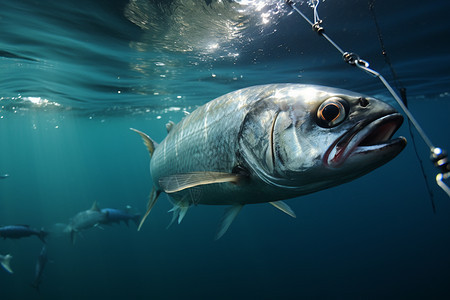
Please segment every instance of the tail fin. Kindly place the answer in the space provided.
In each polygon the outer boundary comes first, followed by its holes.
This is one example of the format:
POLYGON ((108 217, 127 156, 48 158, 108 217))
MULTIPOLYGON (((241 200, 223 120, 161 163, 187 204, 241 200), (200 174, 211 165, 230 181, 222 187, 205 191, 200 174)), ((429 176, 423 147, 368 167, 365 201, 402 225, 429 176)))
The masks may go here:
POLYGON ((38 236, 40 240, 44 243, 46 243, 46 240, 45 239, 48 234, 48 232, 47 232, 42 229, 41 229, 38 236))
POLYGON ((3 257, 3 258, 0 262, 0 263, 5 270, 12 274, 13 272, 10 266, 10 262, 12 258, 13 257, 9 254, 8 254, 3 257))

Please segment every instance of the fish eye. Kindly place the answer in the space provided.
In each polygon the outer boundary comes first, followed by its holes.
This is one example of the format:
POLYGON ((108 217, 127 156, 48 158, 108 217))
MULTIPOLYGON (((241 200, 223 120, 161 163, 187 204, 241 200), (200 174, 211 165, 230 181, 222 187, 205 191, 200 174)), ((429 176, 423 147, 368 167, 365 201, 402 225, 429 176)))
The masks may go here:
POLYGON ((322 103, 319 107, 317 111, 317 124, 322 127, 327 128, 333 127, 338 125, 344 121, 348 113, 348 103, 344 100, 340 98, 336 97, 331 97, 333 98, 328 99, 322 103))

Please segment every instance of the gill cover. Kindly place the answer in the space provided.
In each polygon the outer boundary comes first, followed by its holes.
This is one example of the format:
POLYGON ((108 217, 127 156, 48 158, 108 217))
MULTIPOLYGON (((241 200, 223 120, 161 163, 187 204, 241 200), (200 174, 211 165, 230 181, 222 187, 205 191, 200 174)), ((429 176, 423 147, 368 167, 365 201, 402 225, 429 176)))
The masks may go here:
POLYGON ((296 101, 281 101, 278 99, 268 97, 260 100, 254 104, 246 116, 242 124, 239 136, 240 154, 245 161, 245 163, 259 178, 268 183, 275 185, 285 185, 284 181, 286 180, 286 171, 293 170, 299 171, 304 160, 303 154, 304 148, 309 149, 313 146, 307 145, 302 146, 295 128, 304 122, 305 117, 309 115, 303 103, 296 101))
POLYGON ((279 108, 271 101, 267 101, 267 99, 261 99, 253 104, 253 106, 245 117, 240 130, 238 138, 240 149, 240 154, 249 168, 261 178, 265 178, 270 177, 274 170, 275 159, 273 135, 275 121, 279 112, 279 108))

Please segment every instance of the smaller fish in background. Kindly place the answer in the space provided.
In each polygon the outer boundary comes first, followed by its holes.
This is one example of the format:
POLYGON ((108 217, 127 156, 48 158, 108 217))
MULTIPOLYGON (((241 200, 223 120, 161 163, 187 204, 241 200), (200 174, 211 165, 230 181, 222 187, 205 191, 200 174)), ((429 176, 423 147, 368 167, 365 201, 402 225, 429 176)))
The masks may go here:
POLYGON ((45 237, 46 237, 48 233, 42 229, 40 230, 33 229, 28 226, 30 225, 10 225, 6 226, 0 227, 0 237, 13 239, 17 239, 30 236, 35 235, 44 243, 46 243, 45 237))
POLYGON ((116 209, 112 208, 105 208, 101 209, 101 212, 106 215, 106 220, 102 223, 109 225, 114 223, 118 223, 119 225, 122 220, 127 226, 129 225, 129 221, 131 220, 138 226, 140 221, 141 215, 138 213, 133 213, 132 210, 131 206, 127 206, 125 210, 116 209))
POLYGON ((10 266, 10 262, 12 258, 13 257, 9 254, 4 255, 6 256, 0 255, 0 263, 3 268, 8 272, 12 274, 13 272, 10 266))
POLYGON ((7 174, 0 174, 0 179, 5 179, 9 177, 11 175, 7 174))
POLYGON ((71 220, 65 231, 66 232, 70 233, 72 244, 74 244, 76 235, 75 234, 83 230, 87 230, 98 226, 106 221, 106 214, 102 212, 98 206, 96 200, 90 209, 77 213, 71 220))
POLYGON ((34 288, 39 292, 40 285, 42 281, 42 274, 48 260, 47 253, 47 249, 46 245, 44 245, 41 250, 40 254, 36 262, 35 273, 35 277, 32 283, 32 287, 34 288))

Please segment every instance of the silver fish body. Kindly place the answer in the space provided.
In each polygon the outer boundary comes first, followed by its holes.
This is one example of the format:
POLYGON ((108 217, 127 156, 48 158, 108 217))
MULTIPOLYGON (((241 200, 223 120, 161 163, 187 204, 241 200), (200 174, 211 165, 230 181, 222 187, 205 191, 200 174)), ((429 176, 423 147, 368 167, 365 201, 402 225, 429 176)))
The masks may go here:
MULTIPOLYGON (((386 163, 397 155, 406 146, 406 140, 402 138, 390 140, 404 119, 393 107, 379 100, 345 90, 311 85, 289 84, 272 84, 247 88, 224 95, 198 108, 171 129, 166 138, 158 145, 148 138, 147 143, 152 143, 150 168, 156 197, 161 192, 168 193, 176 205, 184 207, 194 204, 223 205, 228 204, 241 206, 245 204, 272 202, 307 194, 344 183, 359 177, 386 163)), ((139 132, 144 139, 146 135, 139 132)))
POLYGON ((70 225, 72 230, 78 231, 82 230, 86 230, 96 226, 106 221, 106 215, 99 211, 87 210, 82 212, 81 212, 74 216, 69 225, 69 227, 70 225))
MULTIPOLYGON (((212 171, 233 173, 243 169, 248 175, 248 180, 239 184, 222 183, 198 186, 195 199, 190 199, 193 203, 218 205, 239 203, 244 204, 266 202, 302 195, 340 184, 358 177, 385 163, 399 153, 404 145, 403 139, 388 149, 374 149, 375 153, 369 157, 350 157, 347 162, 334 165, 324 161, 327 151, 340 137, 360 124, 375 120, 385 115, 396 115, 389 125, 395 126, 401 122, 401 118, 392 107, 378 100, 364 98, 370 103, 364 107, 359 104, 359 99, 364 96, 341 90, 307 85, 280 84, 253 87, 233 92, 212 101, 194 111, 173 128, 168 135, 156 149, 152 157, 150 168, 154 185, 161 190, 160 179, 179 173, 204 172, 212 171), (344 98, 350 105, 349 117, 341 124, 332 128, 324 128, 317 125, 314 119, 319 105, 332 97, 344 98)), ((191 191, 185 190, 170 195, 175 198, 182 198, 191 191)))

